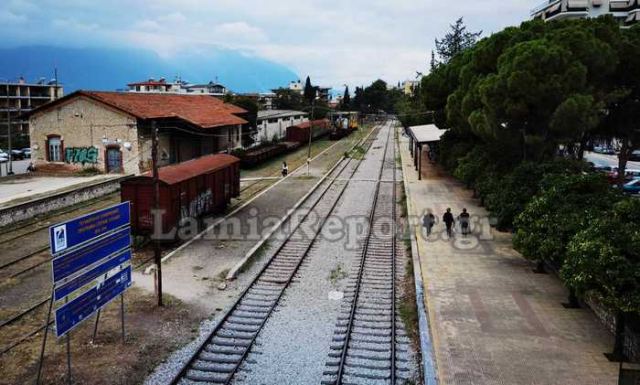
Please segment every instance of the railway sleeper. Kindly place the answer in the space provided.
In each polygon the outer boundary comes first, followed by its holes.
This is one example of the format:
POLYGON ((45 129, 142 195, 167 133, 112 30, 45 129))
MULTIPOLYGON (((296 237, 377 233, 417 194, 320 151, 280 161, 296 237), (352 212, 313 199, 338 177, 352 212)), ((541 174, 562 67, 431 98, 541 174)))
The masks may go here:
POLYGON ((244 324, 235 322, 231 322, 227 321, 223 326, 223 329, 231 330, 232 331, 250 333, 256 333, 260 328, 262 323, 258 324, 244 324))
POLYGON ((218 336, 217 335, 211 340, 210 345, 215 346, 239 347, 247 348, 251 346, 251 340, 238 339, 226 337, 218 336))
POLYGON ((227 354, 219 354, 211 353, 206 351, 202 351, 197 358, 200 360, 214 363, 229 364, 239 364, 242 360, 242 354, 233 354, 235 355, 227 354))
POLYGON ((242 355, 246 351, 246 347, 234 346, 224 346, 208 344, 204 347, 203 352, 207 352, 212 354, 221 355, 231 355, 233 356, 238 355, 242 355))
POLYGON ((225 384, 230 377, 229 373, 224 373, 201 371, 199 370, 189 369, 185 377, 189 380, 193 381, 214 384, 225 384))
POLYGON ((206 361, 200 360, 199 357, 196 361, 191 364, 191 368, 197 370, 205 372, 231 373, 236 369, 237 365, 234 363, 214 363, 206 361))
POLYGON ((364 359, 360 358, 350 357, 348 354, 346 360, 346 365, 349 367, 369 370, 384 371, 389 371, 389 376, 391 369, 391 362, 390 358, 384 361, 378 360, 371 360, 367 358, 364 359))
POLYGON ((241 340, 252 341, 257 333, 258 332, 247 332, 237 331, 225 328, 223 328, 217 332, 216 336, 218 337, 234 339, 241 340))
POLYGON ((261 317, 243 318, 245 317, 236 316, 235 312, 226 319, 225 325, 230 324, 241 325, 244 327, 256 329, 254 328, 261 326, 266 316, 261 317))
POLYGON ((357 367, 345 366, 343 378, 343 383, 352 382, 357 383, 361 383, 356 379, 378 380, 389 381, 391 376, 390 370, 380 370, 368 369, 364 371, 357 367), (356 377, 352 379, 350 377, 356 377))

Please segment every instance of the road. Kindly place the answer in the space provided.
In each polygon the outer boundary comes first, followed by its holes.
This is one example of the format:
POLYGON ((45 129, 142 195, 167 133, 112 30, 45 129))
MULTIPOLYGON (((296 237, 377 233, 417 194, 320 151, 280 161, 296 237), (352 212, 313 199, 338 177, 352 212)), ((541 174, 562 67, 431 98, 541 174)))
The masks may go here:
MULTIPOLYGON (((26 159, 24 160, 14 161, 12 162, 12 166, 14 174, 22 174, 27 172, 27 170, 28 166, 31 161, 30 159, 26 159)), ((8 175, 7 174, 8 167, 9 162, 5 162, 0 164, 0 177, 8 175)))
MULTIPOLYGON (((618 160, 617 155, 608 155, 590 152, 585 153, 585 160, 592 162, 597 166, 603 166, 618 167, 618 160)), ((627 165, 627 169, 640 170, 640 162, 636 162, 630 161, 627 165)))

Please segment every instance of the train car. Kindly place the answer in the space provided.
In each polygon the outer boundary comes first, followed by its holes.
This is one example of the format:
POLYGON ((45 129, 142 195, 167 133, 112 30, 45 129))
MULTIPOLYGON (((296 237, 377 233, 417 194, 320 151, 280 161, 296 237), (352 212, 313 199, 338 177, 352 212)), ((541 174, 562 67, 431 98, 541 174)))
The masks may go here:
MULTIPOLYGON (((203 216, 223 211, 233 197, 240 196, 240 158, 225 154, 214 154, 159 168, 160 209, 163 210, 162 219, 162 231, 166 235, 188 217, 199 218, 203 216)), ((153 205, 153 177, 151 171, 139 176, 128 179, 121 182, 121 201, 131 201, 131 226, 134 234, 145 235, 154 232, 152 211, 153 205)))
POLYGON ((314 127, 313 128, 311 139, 314 140, 330 133, 331 129, 331 125, 328 119, 323 119, 321 120, 316 120, 311 122, 307 121, 287 128, 286 141, 289 142, 305 143, 309 141, 309 134, 310 126, 314 127))

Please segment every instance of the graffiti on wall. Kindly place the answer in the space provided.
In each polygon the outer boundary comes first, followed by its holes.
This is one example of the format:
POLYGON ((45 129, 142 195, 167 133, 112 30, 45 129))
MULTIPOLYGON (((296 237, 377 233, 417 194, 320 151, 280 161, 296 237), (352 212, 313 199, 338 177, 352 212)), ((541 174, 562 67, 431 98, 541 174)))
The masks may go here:
POLYGON ((93 164, 97 163, 98 159, 98 149, 95 147, 66 147, 65 150, 65 161, 68 163, 77 163, 84 164, 88 163, 93 164))

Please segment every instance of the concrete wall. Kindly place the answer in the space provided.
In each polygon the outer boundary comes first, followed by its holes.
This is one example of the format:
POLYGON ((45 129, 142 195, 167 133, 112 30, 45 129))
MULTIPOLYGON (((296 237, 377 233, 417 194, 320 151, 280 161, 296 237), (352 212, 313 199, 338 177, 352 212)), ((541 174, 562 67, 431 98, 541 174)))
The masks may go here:
POLYGON ((37 215, 64 208, 109 194, 119 190, 122 177, 104 182, 100 182, 70 191, 53 195, 48 197, 6 208, 0 210, 0 227, 8 226, 18 222, 32 218, 37 215))
POLYGON ((68 168, 79 169, 93 167, 106 172, 106 149, 110 144, 120 149, 122 156, 122 162, 123 172, 127 174, 136 174, 140 172, 140 156, 136 119, 128 115, 97 103, 85 98, 79 97, 62 104, 54 108, 35 115, 30 118, 30 135, 33 161, 36 166, 49 163, 46 158, 46 143, 48 135, 59 135, 63 142, 63 152, 70 148, 85 149, 97 148, 97 157, 88 157, 89 161, 84 162, 78 161, 87 158, 83 156, 75 157, 57 163, 68 168), (130 144, 130 149, 126 148, 125 143, 130 144), (107 139, 107 144, 103 143, 103 138, 107 139))
POLYGON ((218 151, 222 152, 228 149, 234 149, 242 146, 242 128, 241 124, 236 126, 232 126, 219 128, 213 130, 213 134, 218 138, 218 151))

